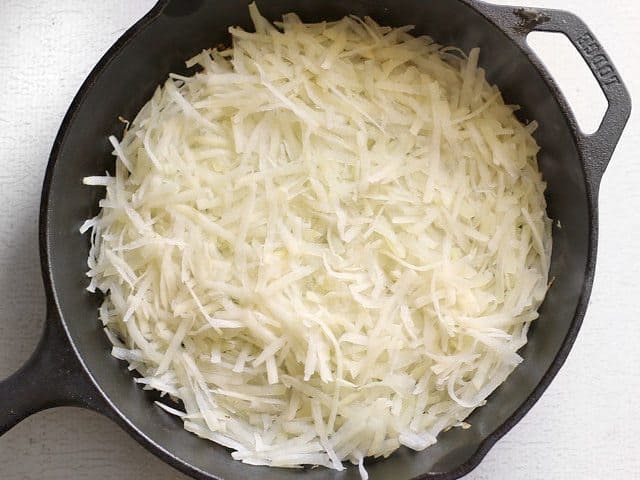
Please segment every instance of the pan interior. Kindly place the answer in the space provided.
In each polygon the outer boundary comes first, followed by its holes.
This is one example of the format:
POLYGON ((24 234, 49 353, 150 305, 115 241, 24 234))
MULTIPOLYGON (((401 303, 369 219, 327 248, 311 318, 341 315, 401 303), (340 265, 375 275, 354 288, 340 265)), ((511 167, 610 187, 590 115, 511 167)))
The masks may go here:
MULTIPOLYGON (((236 25, 251 28, 246 3, 226 0, 215 2, 188 1, 182 9, 174 5, 138 30, 93 77, 66 127, 51 176, 44 246, 47 252, 53 290, 64 322, 90 373, 121 416, 126 418, 146 445, 191 473, 199 471, 204 478, 276 480, 300 475, 299 471, 250 467, 232 460, 227 449, 200 439, 182 429, 181 422, 153 406, 154 393, 144 392, 133 382, 124 364, 110 356, 110 348, 97 317, 98 296, 87 293, 86 263, 88 239, 77 232, 82 222, 97 213, 101 190, 82 186, 81 178, 114 169, 108 135, 122 135, 123 126, 117 117, 132 118, 171 71, 187 73, 182 62, 201 50, 228 41, 227 26, 236 25)), ((490 398, 487 405, 473 412, 470 430, 455 429, 441 435, 436 445, 419 454, 403 448, 387 460, 371 462, 366 466, 372 478, 410 479, 428 473, 453 472, 469 461, 485 439, 502 424, 530 397, 557 355, 575 317, 585 282, 586 265, 589 259, 589 208, 582 165, 566 116, 549 87, 525 54, 490 22, 461 0, 359 0, 348 2, 337 0, 264 0, 258 5, 265 16, 273 20, 293 10, 305 21, 336 20, 347 14, 369 15, 385 26, 416 25, 415 34, 428 34, 441 43, 457 46, 467 51, 476 45, 482 48, 481 62, 491 82, 499 85, 507 102, 521 105, 521 120, 539 120, 540 128, 535 136, 542 148, 539 160, 547 184, 548 216, 562 224, 561 230, 554 224, 554 249, 551 276, 555 281, 530 332, 528 345, 521 351, 525 361, 490 398)), ((310 479, 359 479, 356 468, 333 474, 323 469, 308 469, 303 474, 310 479)))

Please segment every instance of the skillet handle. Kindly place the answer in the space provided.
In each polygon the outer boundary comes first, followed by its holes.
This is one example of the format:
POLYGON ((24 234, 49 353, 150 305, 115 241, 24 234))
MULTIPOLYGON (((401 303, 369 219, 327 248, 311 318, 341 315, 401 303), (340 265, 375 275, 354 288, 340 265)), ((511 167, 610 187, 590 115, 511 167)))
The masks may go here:
POLYGON ((526 42, 526 36, 533 31, 541 31, 562 33, 570 40, 587 64, 601 88, 608 102, 608 108, 597 131, 592 134, 585 134, 577 129, 576 133, 583 156, 585 169, 594 192, 598 191, 599 185, 629 118, 632 105, 629 93, 615 67, 595 36, 583 21, 573 13, 562 10, 501 6, 478 2, 477 8, 506 31, 508 35, 524 49, 534 56, 526 42))
POLYGON ((0 382, 0 435, 5 433, 22 420, 33 414, 46 409, 61 406, 74 406, 87 408, 102 412, 106 411, 105 401, 86 373, 67 339, 60 321, 55 315, 49 312, 42 337, 33 355, 18 371, 8 378, 0 382))

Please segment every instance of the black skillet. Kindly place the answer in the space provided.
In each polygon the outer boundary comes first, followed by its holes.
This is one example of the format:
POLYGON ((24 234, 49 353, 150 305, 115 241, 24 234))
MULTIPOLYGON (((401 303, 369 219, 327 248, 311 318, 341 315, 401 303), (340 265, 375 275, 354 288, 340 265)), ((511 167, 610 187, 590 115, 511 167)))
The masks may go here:
MULTIPOLYGON (((565 361, 583 320, 594 277, 598 227, 597 204, 599 184, 631 111, 631 101, 619 75, 592 33, 579 18, 567 12, 495 6, 472 0, 261 0, 258 7, 272 20, 293 10, 305 21, 335 20, 347 14, 368 15, 386 25, 415 24, 417 33, 428 33, 441 43, 455 45, 465 50, 480 45, 488 78, 502 89, 507 102, 522 105, 521 119, 537 119, 541 125, 536 136, 542 148, 539 163, 548 184, 548 210, 550 217, 561 221, 562 229, 554 228, 554 249, 551 274, 556 280, 530 333, 530 341, 522 351, 524 362, 470 419, 470 430, 455 429, 441 435, 438 443, 420 454, 402 449, 386 460, 370 462, 368 469, 372 479, 456 479, 471 471, 500 437, 513 427, 539 398, 565 361), (561 32, 571 40, 591 69, 610 104, 599 130, 591 136, 581 133, 563 95, 524 40, 532 30, 561 32)), ((100 190, 82 186, 81 178, 114 169, 107 135, 123 133, 118 117, 132 118, 171 71, 187 73, 182 62, 202 49, 228 41, 227 27, 236 24, 250 29, 246 0, 162 0, 112 47, 89 75, 66 115, 54 144, 44 183, 40 216, 41 261, 49 309, 43 338, 31 359, 14 375, 0 384, 0 434, 6 431, 28 415, 47 408, 68 405, 90 408, 116 421, 142 445, 179 470, 200 479, 285 479, 300 476, 310 479, 357 479, 359 474, 352 468, 339 474, 323 469, 296 471, 250 467, 232 460, 227 449, 200 439, 182 429, 181 422, 152 405, 155 395, 136 386, 124 365, 109 355, 110 348, 96 316, 100 298, 85 291, 88 239, 77 232, 82 221, 96 214, 100 190)))

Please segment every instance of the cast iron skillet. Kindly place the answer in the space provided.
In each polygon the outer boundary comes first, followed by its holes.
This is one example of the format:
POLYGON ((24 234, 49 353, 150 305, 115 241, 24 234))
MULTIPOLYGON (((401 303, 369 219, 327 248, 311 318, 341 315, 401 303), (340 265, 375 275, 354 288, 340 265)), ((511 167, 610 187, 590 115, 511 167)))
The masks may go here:
MULTIPOLYGON (((308 21, 338 19, 347 14, 370 15, 381 23, 396 26, 415 23, 417 33, 428 33, 441 43, 455 45, 465 50, 479 45, 483 52, 481 60, 490 80, 501 88, 508 102, 522 105, 521 119, 537 119, 541 126, 536 135, 542 149, 539 160, 548 188, 549 217, 561 221, 562 229, 554 227, 554 248, 551 275, 556 278, 530 334, 530 341, 522 351, 524 362, 470 419, 471 430, 455 429, 441 435, 438 444, 420 453, 402 449, 386 460, 369 462, 368 469, 373 479, 456 479, 472 470, 496 441, 515 425, 539 398, 566 359, 584 317, 594 275, 597 238, 597 198, 600 181, 630 113, 630 98, 616 70, 588 28, 574 14, 552 10, 533 10, 490 5, 474 0, 261 0, 258 5, 267 17, 273 20, 292 10, 308 21), (580 132, 564 97, 524 40, 531 30, 562 32, 571 40, 593 72, 610 104, 599 130, 591 136, 580 132)), ((182 62, 202 49, 228 40, 227 27, 236 24, 250 29, 246 0, 162 0, 112 47, 93 70, 72 103, 55 141, 44 183, 40 216, 41 261, 49 309, 43 337, 33 357, 14 375, 0 384, 0 434, 27 416, 46 408, 68 405, 89 408, 113 419, 150 451, 183 472, 200 479, 288 479, 302 474, 298 471, 252 467, 233 461, 226 449, 200 439, 182 429, 181 422, 152 405, 155 395, 136 386, 124 365, 109 355, 110 347, 97 318, 98 296, 85 292, 88 239, 77 232, 82 221, 96 214, 100 190, 83 186, 81 178, 114 169, 107 135, 123 133, 118 116, 131 119, 170 72, 186 72, 182 62)), ((304 470, 303 476, 309 479, 359 479, 357 471, 351 468, 339 474, 323 469, 304 470)))

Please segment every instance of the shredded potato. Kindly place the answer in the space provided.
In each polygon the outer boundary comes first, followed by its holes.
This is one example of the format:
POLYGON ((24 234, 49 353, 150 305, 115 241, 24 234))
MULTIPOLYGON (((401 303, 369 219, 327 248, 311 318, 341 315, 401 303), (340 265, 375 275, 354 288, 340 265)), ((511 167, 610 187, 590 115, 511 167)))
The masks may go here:
POLYGON ((357 465, 365 478, 364 457, 388 456, 402 445, 419 451, 435 443, 438 433, 463 421, 519 364, 529 328, 546 293, 551 249, 550 222, 545 213, 544 185, 536 163, 535 123, 523 126, 479 67, 479 49, 466 54, 410 34, 411 27, 393 29, 351 16, 335 22, 305 24, 292 13, 273 26, 250 5, 256 33, 230 28, 234 46, 226 51, 206 50, 187 63, 201 69, 191 77, 172 75, 143 108, 120 140, 110 137, 117 158, 115 175, 87 177, 85 184, 107 188, 100 214, 83 225, 81 232, 91 231, 90 290, 107 294, 99 313, 116 356, 141 374, 135 382, 168 395, 158 406, 183 419, 186 430, 233 449, 233 458, 252 464, 287 467, 318 464, 341 471, 345 460, 357 465))

